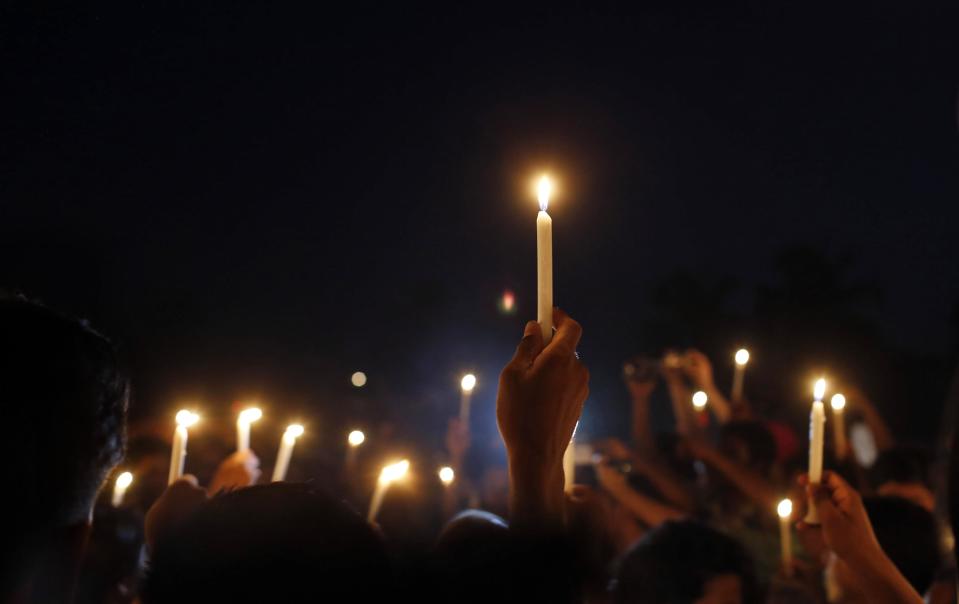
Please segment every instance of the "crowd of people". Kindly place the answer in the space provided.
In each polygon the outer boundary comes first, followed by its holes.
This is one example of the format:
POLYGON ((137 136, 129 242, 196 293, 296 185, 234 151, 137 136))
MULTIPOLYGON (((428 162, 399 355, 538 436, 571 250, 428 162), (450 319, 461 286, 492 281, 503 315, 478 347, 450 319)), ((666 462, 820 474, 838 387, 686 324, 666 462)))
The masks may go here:
MULTIPOLYGON (((563 458, 589 394, 589 374, 576 352, 583 329, 560 309, 554 312, 555 335, 545 344, 539 324, 530 322, 500 377, 495 411, 507 467, 470 471, 470 428, 459 419, 450 419, 445 452, 457 479, 447 487, 391 491, 377 522, 368 521, 362 507, 368 494, 357 470, 300 482, 268 482, 253 451, 237 451, 218 461, 205 486, 193 474, 166 485, 170 442, 140 435, 127 441, 128 377, 110 341, 84 323, 22 298, 0 299, 5 434, 0 444, 10 467, 8 524, 0 551, 0 602, 285 602, 290 601, 559 602, 683 604, 956 602, 956 581, 949 513, 956 500, 936 491, 931 476, 933 461, 925 449, 898 443, 872 402, 852 384, 842 385, 850 406, 872 435, 878 454, 871 460, 848 447, 830 447, 821 483, 811 484, 806 473, 806 437, 795 427, 760 416, 744 397, 727 397, 714 382, 710 360, 698 350, 670 351, 661 359, 630 360, 623 377, 632 405, 631 443, 611 438, 590 443, 592 454, 569 482, 563 458), (123 459, 138 478, 123 506, 113 507, 105 485, 123 459), (668 430, 655 432, 650 410, 652 393, 664 383, 676 423, 668 430), (791 500, 789 556, 784 556, 777 502, 791 500), (708 395, 707 411, 698 411, 689 403, 695 389, 708 395), (425 516, 440 520, 424 540, 425 516), (804 521, 809 506, 818 512, 817 523, 804 521)), ((959 468, 950 467, 948 487, 959 490, 959 468)))

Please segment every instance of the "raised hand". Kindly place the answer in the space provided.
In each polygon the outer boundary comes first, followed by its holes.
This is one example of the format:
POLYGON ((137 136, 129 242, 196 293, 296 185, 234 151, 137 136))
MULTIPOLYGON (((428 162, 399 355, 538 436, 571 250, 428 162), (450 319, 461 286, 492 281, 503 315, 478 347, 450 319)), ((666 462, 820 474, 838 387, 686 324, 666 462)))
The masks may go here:
POLYGON ((240 451, 236 451, 221 462, 215 473, 209 488, 210 494, 251 486, 257 482, 261 474, 259 459, 250 449, 240 451))

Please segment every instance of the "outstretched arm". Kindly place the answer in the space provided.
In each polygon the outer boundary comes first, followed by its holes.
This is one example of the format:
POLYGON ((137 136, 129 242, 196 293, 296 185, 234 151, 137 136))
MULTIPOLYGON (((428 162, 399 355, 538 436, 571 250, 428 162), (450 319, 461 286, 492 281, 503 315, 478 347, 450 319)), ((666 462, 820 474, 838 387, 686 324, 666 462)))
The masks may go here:
POLYGON ((604 489, 617 501, 648 526, 655 526, 665 521, 682 519, 686 516, 682 511, 647 496, 631 488, 626 481, 625 476, 616 469, 605 463, 595 465, 598 480, 604 489))
POLYGON ((765 479, 755 472, 728 458, 719 451, 707 443, 699 441, 689 441, 689 445, 694 456, 721 474, 748 498, 756 503, 762 509, 774 513, 779 493, 777 489, 765 479))

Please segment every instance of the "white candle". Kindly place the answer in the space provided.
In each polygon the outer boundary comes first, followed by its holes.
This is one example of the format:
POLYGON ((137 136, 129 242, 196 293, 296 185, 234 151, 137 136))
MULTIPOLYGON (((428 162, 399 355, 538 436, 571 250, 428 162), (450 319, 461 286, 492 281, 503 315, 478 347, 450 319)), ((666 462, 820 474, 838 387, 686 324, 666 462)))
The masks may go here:
POLYGON ((570 441, 564 453, 562 461, 564 476, 564 490, 569 493, 574 485, 576 461, 576 449, 575 436, 579 422, 577 422, 570 441))
POLYGON ((187 410, 180 410, 175 417, 177 425, 174 435, 171 452, 171 460, 168 478, 168 484, 172 484, 183 475, 188 437, 188 428, 196 423, 199 419, 199 415, 187 410))
POLYGON ((537 319, 541 327, 544 344, 551 342, 553 327, 553 278, 552 255, 552 219, 546 212, 552 187, 548 178, 544 176, 540 179, 537 189, 540 208, 536 221, 537 239, 537 319))
POLYGON ((381 507, 386 493, 392 483, 403 478, 406 474, 409 468, 409 460, 402 460, 402 461, 386 466, 381 470, 371 501, 368 513, 368 522, 375 522, 376 518, 381 507))
POLYGON ((471 398, 471 394, 476 384, 476 377, 472 374, 467 374, 462 377, 461 383, 460 420, 463 425, 468 427, 469 423, 471 398))
POLYGON ((733 401, 741 401, 743 396, 743 391, 745 367, 749 360, 749 352, 745 349, 740 349, 735 354, 735 367, 732 391, 732 397, 733 401))
POLYGON ((122 505, 125 494, 128 488, 132 484, 133 477, 130 472, 122 472, 116 479, 112 497, 112 503, 113 507, 119 507, 122 505))
POLYGON ((792 501, 788 499, 784 499, 779 502, 777 508, 780 524, 781 561, 783 570, 786 576, 791 576, 792 572, 792 542, 790 522, 793 509, 792 501))
POLYGON ((296 439, 304 433, 303 425, 293 424, 288 426, 282 438, 274 468, 272 479, 273 482, 284 481, 288 469, 296 439))
POLYGON ((844 414, 844 410, 846 403, 844 395, 837 393, 831 397, 830 403, 834 422, 833 428, 834 444, 834 448, 838 459, 845 459, 848 449, 847 438, 845 429, 844 414))
MULTIPOLYGON (((810 484, 819 484, 822 478, 823 460, 825 412, 822 400, 825 393, 826 384, 824 379, 818 379, 815 385, 814 392, 815 399, 812 406, 810 417, 809 440, 809 459, 808 476, 810 484)), ((809 501, 809 508, 805 521, 809 524, 819 524, 818 514, 813 501, 809 501)))
POLYGON ((251 407, 240 412, 237 418, 237 451, 247 451, 250 447, 250 424, 262 418, 262 412, 259 408, 251 407))

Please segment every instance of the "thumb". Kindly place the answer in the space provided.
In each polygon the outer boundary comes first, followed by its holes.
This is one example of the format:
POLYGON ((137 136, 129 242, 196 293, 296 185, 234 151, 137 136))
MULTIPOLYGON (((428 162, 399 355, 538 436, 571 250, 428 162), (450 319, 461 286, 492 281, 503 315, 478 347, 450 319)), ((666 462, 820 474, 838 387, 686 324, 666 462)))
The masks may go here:
POLYGON ((841 514, 831 498, 829 489, 820 484, 809 484, 807 487, 807 492, 813 500, 821 521, 827 524, 831 521, 838 519, 841 514))
POLYGON ((525 325, 524 335, 517 348, 511 363, 525 369, 529 367, 544 348, 542 333, 539 323, 535 321, 530 321, 525 325))

